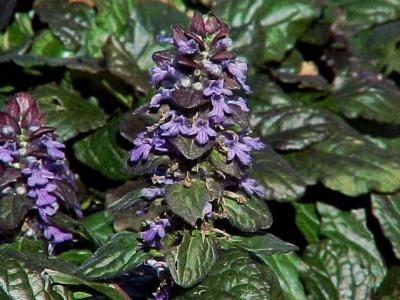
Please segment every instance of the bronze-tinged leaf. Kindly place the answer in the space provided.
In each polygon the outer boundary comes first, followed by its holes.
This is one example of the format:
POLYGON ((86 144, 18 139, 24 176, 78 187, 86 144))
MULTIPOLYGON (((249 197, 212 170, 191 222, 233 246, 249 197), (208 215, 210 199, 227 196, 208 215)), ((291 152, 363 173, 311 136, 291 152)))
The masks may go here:
POLYGON ((231 90, 239 90, 241 89, 241 85, 237 82, 237 80, 225 72, 223 72, 222 75, 222 77, 224 81, 224 87, 231 90))
POLYGON ((194 12, 189 25, 188 30, 194 32, 199 35, 204 37, 206 35, 206 31, 205 22, 204 24, 203 16, 199 13, 195 11, 196 12, 194 12))
POLYGON ((13 128, 15 132, 19 134, 21 132, 20 129, 20 128, 16 120, 6 113, 0 112, 0 128, 4 127, 5 126, 9 126, 13 128))
POLYGON ((193 160, 198 158, 205 154, 208 151, 213 147, 213 143, 210 141, 204 145, 199 145, 193 137, 192 138, 188 137, 180 136, 178 136, 172 139, 171 138, 171 142, 184 157, 190 160, 193 160))
POLYGON ((15 169, 11 168, 6 168, 1 165, 0 166, 0 187, 6 186, 8 184, 12 182, 17 179, 20 175, 20 170, 15 169))
POLYGON ((153 61, 158 65, 165 64, 172 64, 174 60, 175 54, 175 52, 174 51, 166 50, 161 50, 163 51, 158 51, 153 53, 152 56, 153 61))
POLYGON ((176 41, 185 41, 188 39, 186 39, 184 30, 181 26, 177 25, 174 25, 172 28, 171 35, 175 42, 176 41))
POLYGON ((193 61, 193 60, 186 56, 181 55, 177 55, 176 58, 176 62, 181 65, 192 69, 196 69, 200 68, 200 65, 193 61))
POLYGON ((186 37, 190 39, 193 39, 199 46, 201 50, 204 50, 205 49, 204 44, 201 38, 200 38, 195 34, 191 32, 185 32, 186 37))
POLYGON ((212 61, 219 62, 226 60, 228 60, 236 58, 236 54, 232 53, 234 52, 226 51, 222 51, 224 52, 219 52, 215 54, 210 58, 212 61))
POLYGON ((45 126, 43 127, 41 127, 35 131, 30 135, 29 140, 31 141, 45 134, 50 133, 54 133, 55 129, 56 128, 45 126))
POLYGON ((205 28, 207 32, 207 33, 212 34, 218 31, 220 27, 219 21, 218 20, 215 16, 211 14, 208 18, 205 24, 205 28))
POLYGON ((183 108, 189 109, 197 107, 205 104, 209 102, 210 100, 206 98, 203 97, 202 91, 193 90, 188 88, 183 88, 175 90, 172 93, 172 98, 177 105, 183 108))

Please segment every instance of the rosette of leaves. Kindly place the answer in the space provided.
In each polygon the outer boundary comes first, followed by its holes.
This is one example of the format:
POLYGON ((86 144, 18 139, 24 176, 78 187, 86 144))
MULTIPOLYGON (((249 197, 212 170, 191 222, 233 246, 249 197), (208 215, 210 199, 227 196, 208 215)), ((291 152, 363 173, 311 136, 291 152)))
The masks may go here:
MULTIPOLYGON (((194 14, 187 29, 173 25, 170 37, 159 35, 159 40, 173 45, 175 49, 156 52, 152 56, 156 65, 150 69, 151 77, 150 82, 156 91, 149 104, 136 110, 134 114, 135 123, 130 126, 144 125, 145 130, 136 134, 126 167, 132 174, 144 177, 144 183, 118 200, 110 204, 109 209, 117 216, 129 209, 137 212, 132 226, 141 233, 145 247, 161 249, 165 258, 150 261, 159 272, 161 280, 160 289, 154 297, 165 300, 172 285, 194 289, 185 293, 185 297, 195 297, 200 290, 207 299, 219 299, 242 287, 248 295, 256 295, 260 299, 278 299, 280 294, 279 282, 269 267, 254 260, 254 256, 293 251, 297 248, 265 232, 272 224, 272 216, 265 202, 266 190, 248 175, 252 159, 252 152, 266 147, 257 137, 252 136, 248 120, 249 109, 246 103, 246 95, 252 92, 246 82, 247 64, 239 59, 230 50, 229 26, 211 14, 205 21, 199 13, 194 14), (237 283, 232 286, 230 282, 237 275, 237 283), (213 278, 220 280, 217 285, 213 278), (238 265, 231 266, 236 260, 238 265)), ((130 128, 129 124, 124 124, 123 128, 130 128)))
POLYGON ((72 234, 56 225, 52 220, 61 207, 75 211, 75 215, 82 216, 76 197, 76 185, 74 177, 67 164, 64 152, 65 145, 57 140, 54 128, 45 126, 45 115, 40 112, 36 100, 30 95, 26 93, 18 93, 11 97, 0 114, 0 225, 1 231, 7 234, 18 234, 23 222, 23 232, 33 232, 37 237, 42 235, 49 241, 51 246, 72 239, 72 234))

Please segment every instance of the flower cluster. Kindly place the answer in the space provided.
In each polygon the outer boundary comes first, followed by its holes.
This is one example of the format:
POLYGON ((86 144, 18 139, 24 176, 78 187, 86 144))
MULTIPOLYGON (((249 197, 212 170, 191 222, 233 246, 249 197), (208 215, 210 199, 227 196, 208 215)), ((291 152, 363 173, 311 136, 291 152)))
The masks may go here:
MULTIPOLYGON (((249 108, 247 107, 245 95, 252 92, 246 82, 247 64, 239 60, 234 53, 229 50, 231 43, 228 26, 211 14, 206 21, 200 14, 195 13, 187 29, 177 26, 173 27, 170 37, 160 35, 159 40, 175 46, 175 50, 160 51, 153 54, 153 59, 156 65, 150 69, 151 76, 150 83, 157 91, 151 100, 147 109, 148 113, 159 113, 159 119, 144 132, 140 132, 133 142, 134 147, 129 156, 130 164, 141 164, 151 161, 154 157, 167 155, 178 162, 178 167, 173 169, 157 169, 151 181, 153 186, 141 190, 143 197, 148 200, 164 197, 166 185, 185 180, 189 171, 187 166, 207 160, 210 152, 215 149, 224 155, 227 164, 234 163, 245 173, 251 162, 251 151, 262 149, 265 145, 257 138, 251 137, 247 122, 249 108), (196 147, 198 154, 194 157, 187 157, 184 144, 189 144, 192 150, 196 147)), ((166 218, 149 222, 143 234, 144 241, 153 246, 158 244, 158 240, 164 236, 165 228, 171 224, 166 218)), ((265 197, 265 190, 253 179, 241 174, 240 178, 232 178, 236 187, 249 195, 265 197)), ((208 205, 204 212, 204 216, 212 216, 212 206, 208 205)))
MULTIPOLYGON (((37 210, 44 236, 54 245, 61 242, 72 239, 72 234, 52 224, 50 218, 56 214, 59 209, 61 197, 65 201, 70 195, 65 197, 61 195, 69 195, 71 190, 76 191, 75 180, 66 163, 64 151, 65 145, 57 140, 53 128, 44 126, 44 115, 39 111, 37 103, 30 94, 18 93, 11 98, 0 114, 0 198, 7 195, 15 195, 26 197, 28 201, 32 201, 32 207, 37 210)), ((71 205, 79 217, 81 213, 76 204, 71 205)))

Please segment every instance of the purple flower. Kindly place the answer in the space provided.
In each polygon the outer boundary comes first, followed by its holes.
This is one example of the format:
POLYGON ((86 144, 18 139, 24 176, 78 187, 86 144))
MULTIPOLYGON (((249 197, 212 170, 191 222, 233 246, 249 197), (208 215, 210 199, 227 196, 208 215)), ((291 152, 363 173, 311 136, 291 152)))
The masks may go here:
POLYGON ((170 121, 167 122, 161 125, 160 127, 164 132, 160 135, 165 136, 175 136, 179 134, 187 134, 189 130, 187 123, 187 119, 183 116, 179 115, 173 115, 173 116, 170 121))
POLYGON ((164 218, 165 219, 160 219, 156 221, 152 222, 151 221, 148 225, 149 228, 141 233, 141 235, 144 241, 151 246, 155 246, 158 245, 159 239, 164 237, 165 235, 165 228, 170 226, 170 223, 168 219, 164 218))
POLYGON ((231 104, 238 106, 239 106, 241 110, 245 112, 249 112, 250 110, 247 105, 247 104, 246 100, 242 97, 240 97, 236 100, 229 100, 228 103, 231 104))
POLYGON ((225 145, 227 149, 227 160, 230 161, 237 157, 241 163, 245 165, 249 165, 251 161, 251 157, 250 157, 249 153, 252 149, 250 147, 243 143, 241 143, 234 139, 226 139, 225 141, 225 145))
POLYGON ((154 299, 155 300, 168 300, 169 298, 169 288, 167 287, 161 287, 159 291, 155 293, 153 293, 154 299))
POLYGON ((222 67, 220 65, 212 63, 211 61, 207 60, 203 60, 202 63, 203 63, 203 67, 207 70, 207 72, 215 76, 217 76, 221 75, 222 71, 222 67))
POLYGON ((156 66, 151 68, 150 70, 151 74, 150 84, 154 86, 155 85, 169 76, 173 77, 177 76, 177 74, 176 70, 172 66, 165 64, 161 66, 156 66))
POLYGON ((232 74, 237 80, 241 85, 245 92, 250 93, 251 91, 250 87, 244 83, 246 79, 247 73, 247 64, 243 62, 234 61, 236 62, 232 62, 228 63, 227 68, 230 74, 232 74))
POLYGON ((167 151, 167 149, 165 145, 165 140, 161 138, 157 135, 153 135, 153 138, 146 137, 146 135, 144 132, 140 133, 139 133, 133 143, 135 147, 130 153, 130 160, 132 161, 145 160, 149 157, 150 152, 153 148, 160 151, 167 151))
POLYGON ((205 216, 209 218, 212 216, 212 208, 213 208, 211 203, 207 203, 205 207, 203 209, 203 216, 205 216))
POLYGON ((184 40, 180 40, 176 41, 176 46, 178 47, 178 51, 183 54, 194 54, 199 52, 199 46, 196 41, 192 40, 194 39, 190 39, 186 41, 184 40))
POLYGON ((208 87, 204 89, 204 93, 203 91, 204 96, 208 96, 215 95, 221 96, 223 95, 230 96, 233 94, 230 90, 223 87, 224 83, 224 80, 222 79, 220 80, 210 80, 209 83, 208 87))
POLYGON ((265 144, 259 140, 261 139, 257 137, 255 138, 253 138, 249 136, 246 136, 242 138, 243 143, 245 144, 249 147, 256 150, 260 150, 264 148, 265 146, 265 144))
POLYGON ((168 43, 173 44, 173 39, 171 37, 160 34, 161 35, 157 35, 157 37, 156 37, 159 42, 164 43, 168 43))
POLYGON ((57 159, 64 159, 65 157, 65 155, 63 151, 59 149, 64 149, 65 147, 65 145, 64 144, 53 139, 48 136, 46 136, 41 140, 41 144, 47 148, 47 152, 52 158, 57 159))
POLYGON ((222 51, 226 51, 232 44, 232 40, 229 38, 225 38, 220 40, 215 44, 215 46, 214 47, 222 51))
POLYGON ((48 217, 56 214, 59 208, 59 204, 56 202, 43 206, 37 207, 39 214, 43 222, 48 223, 48 217))
POLYGON ((209 121, 207 120, 202 119, 198 119, 193 125, 187 133, 189 135, 196 135, 195 139, 198 143, 202 145, 208 143, 209 139, 216 136, 216 131, 209 126, 209 121))
POLYGON ((39 206, 43 206, 48 205, 53 203, 57 201, 56 197, 48 193, 54 192, 57 188, 58 187, 54 184, 48 183, 45 187, 41 188, 36 188, 32 189, 28 192, 28 196, 38 199, 36 201, 36 205, 39 206))
POLYGON ((163 88, 160 88, 159 92, 153 96, 150 102, 150 107, 155 108, 155 107, 159 107, 162 100, 171 99, 171 94, 172 90, 163 88))
POLYGON ((14 159, 14 157, 13 157, 16 153, 15 149, 16 149, 15 143, 10 143, 6 142, 4 145, 0 145, 0 161, 4 163, 11 163, 14 159))
POLYGON ((262 198, 264 198, 266 195, 266 190, 256 182, 257 181, 251 178, 242 178, 239 184, 240 187, 244 189, 247 194, 251 196, 254 195, 256 195, 262 198))
POLYGON ((49 179, 51 179, 55 178, 55 174, 46 169, 39 165, 37 165, 37 162, 32 163, 33 167, 29 167, 22 170, 23 175, 29 175, 27 183, 31 187, 39 186, 47 184, 49 181, 49 179))
POLYGON ((232 111, 230 107, 226 104, 224 99, 225 98, 216 96, 218 97, 213 96, 211 100, 213 108, 208 114, 208 116, 214 118, 214 119, 217 123, 221 123, 222 122, 226 112, 227 115, 228 114, 232 113, 232 111))
POLYGON ((155 198, 164 196, 165 192, 165 189, 163 188, 143 188, 141 192, 142 192, 142 196, 147 199, 150 200, 155 198))
POLYGON ((72 234, 66 232, 56 227, 52 226, 46 226, 44 230, 44 236, 53 243, 56 244, 60 243, 65 241, 72 240, 73 237, 72 234))

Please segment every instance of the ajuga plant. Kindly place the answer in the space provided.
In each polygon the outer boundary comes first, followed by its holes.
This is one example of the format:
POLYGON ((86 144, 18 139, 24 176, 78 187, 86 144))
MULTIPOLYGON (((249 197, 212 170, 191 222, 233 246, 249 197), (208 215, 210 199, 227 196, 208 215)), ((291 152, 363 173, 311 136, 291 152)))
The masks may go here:
MULTIPOLYGON (((203 280, 215 268, 225 268, 221 264, 224 255, 241 255, 234 252, 223 252, 224 248, 249 248, 246 238, 250 242, 252 233, 266 242, 281 243, 287 252, 296 248, 264 232, 272 223, 272 216, 264 200, 267 191, 248 175, 252 162, 252 152, 263 149, 265 145, 253 134, 249 125, 246 96, 252 89, 246 84, 247 64, 239 59, 229 50, 231 43, 228 25, 213 15, 204 20, 201 14, 195 12, 188 27, 172 26, 171 36, 158 36, 159 40, 172 45, 173 49, 156 52, 152 56, 156 65, 150 69, 151 76, 150 83, 157 90, 149 104, 136 110, 133 117, 145 121, 146 129, 137 134, 133 142, 134 148, 130 151, 127 168, 136 175, 144 175, 146 182, 137 195, 137 216, 143 220, 141 231, 144 247, 163 249, 163 257, 151 260, 151 264, 160 269, 161 285, 155 299, 167 299, 170 288, 176 286, 187 288, 194 286, 203 280), (250 235, 246 237, 240 236, 240 232, 250 235)), ((263 272, 268 273, 266 265, 257 270, 257 263, 252 264, 249 259, 248 272, 261 271, 254 280, 263 280, 263 272)), ((214 297, 217 291, 194 288, 193 295, 201 291, 203 299, 214 297)), ((261 292, 256 299, 265 299, 279 292, 273 285, 270 290, 261 292)), ((244 259, 243 263, 250 258, 243 256, 239 260, 244 259)))
POLYGON ((76 185, 74 175, 70 170, 66 161, 64 151, 65 145, 57 140, 54 128, 45 125, 45 115, 40 112, 36 100, 30 95, 26 93, 17 93, 8 101, 0 115, 0 184, 1 192, 0 196, 2 211, 0 218, 0 227, 3 234, 8 235, 18 235, 22 223, 24 223, 22 230, 36 237, 43 237, 49 241, 50 248, 61 242, 72 240, 72 234, 52 222, 52 218, 57 214, 61 206, 74 210, 77 216, 81 216, 81 212, 76 200, 76 185))

